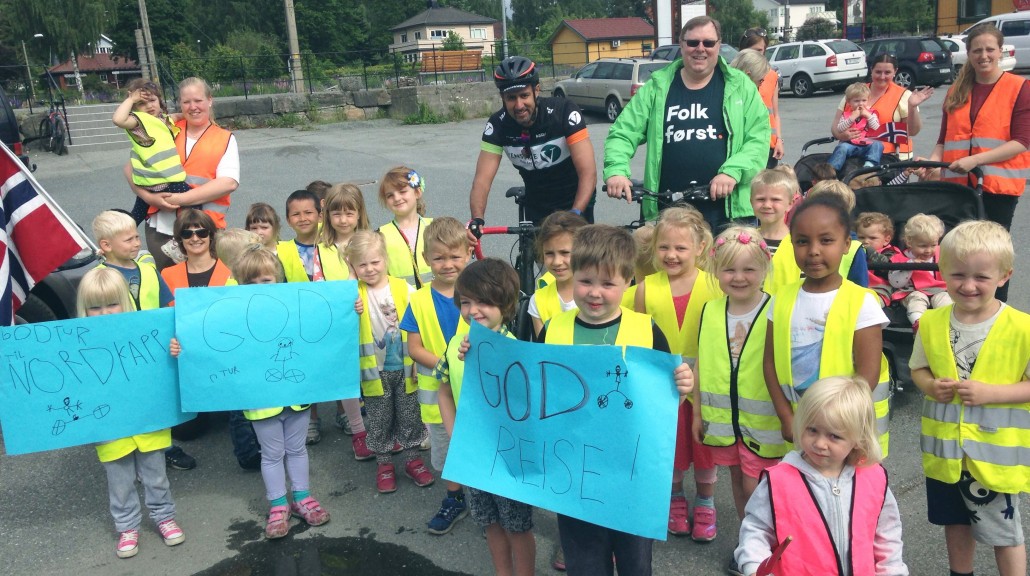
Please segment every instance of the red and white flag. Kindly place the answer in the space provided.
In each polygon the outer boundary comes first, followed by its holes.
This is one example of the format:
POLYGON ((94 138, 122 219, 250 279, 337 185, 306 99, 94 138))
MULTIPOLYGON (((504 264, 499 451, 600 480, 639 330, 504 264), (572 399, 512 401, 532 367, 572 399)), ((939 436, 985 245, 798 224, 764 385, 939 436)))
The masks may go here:
POLYGON ((31 176, 26 167, 6 146, 0 145, 0 255, 0 325, 13 325, 15 313, 25 300, 32 287, 87 245, 77 228, 53 203, 49 196, 31 176))
POLYGON ((906 122, 889 122, 887 123, 882 123, 878 130, 869 134, 869 137, 898 145, 908 143, 909 139, 906 122))

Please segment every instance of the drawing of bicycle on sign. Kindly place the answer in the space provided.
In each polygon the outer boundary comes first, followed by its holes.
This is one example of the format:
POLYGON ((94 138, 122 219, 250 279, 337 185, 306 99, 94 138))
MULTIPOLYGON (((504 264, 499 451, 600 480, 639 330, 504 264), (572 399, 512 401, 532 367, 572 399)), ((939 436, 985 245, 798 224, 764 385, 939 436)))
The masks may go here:
POLYGON ((623 372, 622 365, 616 365, 614 371, 610 370, 606 372, 606 376, 610 377, 614 376, 615 384, 615 389, 609 391, 608 393, 598 396, 597 401, 598 407, 602 409, 607 408, 611 395, 620 395, 623 399, 623 406, 627 409, 631 409, 635 403, 624 393, 620 389, 623 376, 628 376, 628 369, 623 372))
POLYGON ((285 337, 278 339, 276 351, 270 358, 280 366, 268 369, 265 373, 265 380, 268 382, 280 382, 284 380, 294 383, 299 383, 303 381, 306 376, 304 372, 295 368, 287 368, 286 363, 300 355, 293 348, 294 343, 292 338, 285 337))
POLYGON ((65 431, 67 426, 83 418, 92 416, 97 419, 104 418, 110 411, 110 406, 106 404, 97 405, 90 413, 82 414, 83 408, 81 400, 77 400, 73 403, 71 397, 65 397, 62 404, 57 406, 47 405, 47 412, 54 412, 63 413, 67 420, 60 416, 54 423, 51 430, 52 435, 56 436, 61 434, 65 431))

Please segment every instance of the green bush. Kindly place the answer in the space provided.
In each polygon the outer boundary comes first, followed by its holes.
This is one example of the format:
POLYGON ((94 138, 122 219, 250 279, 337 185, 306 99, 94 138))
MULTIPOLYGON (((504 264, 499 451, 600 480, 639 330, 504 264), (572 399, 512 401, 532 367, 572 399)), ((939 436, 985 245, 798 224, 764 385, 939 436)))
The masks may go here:
POLYGON ((419 109, 418 113, 410 115, 404 118, 402 123, 408 125, 431 124, 439 124, 446 123, 447 119, 436 113, 426 103, 419 103, 419 109))

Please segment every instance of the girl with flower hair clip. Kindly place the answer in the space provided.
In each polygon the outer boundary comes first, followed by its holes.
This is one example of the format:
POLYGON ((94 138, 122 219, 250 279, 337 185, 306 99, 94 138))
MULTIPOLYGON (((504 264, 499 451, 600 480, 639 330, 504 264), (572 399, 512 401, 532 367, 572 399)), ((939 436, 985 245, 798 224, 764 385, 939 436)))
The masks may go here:
POLYGON ((398 166, 389 170, 381 180, 379 191, 379 202, 394 214, 394 219, 377 230, 385 237, 389 265, 388 272, 390 276, 402 279, 416 289, 432 279, 432 271, 424 256, 423 236, 425 228, 432 222, 432 218, 425 218, 426 207, 423 196, 425 189, 425 179, 413 169, 403 166, 398 166))
POLYGON ((729 467, 736 512, 739 519, 743 518, 746 503, 757 486, 762 471, 778 462, 790 447, 780 434, 780 422, 769 395, 763 374, 763 362, 767 324, 763 315, 771 298, 761 290, 770 267, 770 252, 758 229, 733 225, 717 237, 706 261, 709 281, 716 282, 725 296, 708 302, 701 315, 693 404, 694 413, 692 431, 694 441, 707 446, 716 465, 729 467))

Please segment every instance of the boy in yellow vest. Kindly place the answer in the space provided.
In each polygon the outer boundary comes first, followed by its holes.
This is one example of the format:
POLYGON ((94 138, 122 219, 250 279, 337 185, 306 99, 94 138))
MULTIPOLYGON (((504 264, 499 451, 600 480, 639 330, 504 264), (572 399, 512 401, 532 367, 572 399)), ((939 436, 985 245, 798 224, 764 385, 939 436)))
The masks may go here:
MULTIPOLYGON (((410 302, 399 327, 408 334, 408 352, 415 364, 422 421, 427 425, 431 441, 431 464, 438 473, 442 471, 447 455, 450 439, 444 428, 438 401, 440 382, 436 376, 436 367, 447 348, 447 344, 459 329, 460 317, 454 298, 455 284, 459 274, 465 269, 471 254, 464 225, 453 217, 435 218, 425 229, 423 239, 424 250, 423 256, 433 272, 433 280, 412 294, 410 302)), ((428 523, 428 532, 439 535, 448 533, 457 521, 465 517, 468 512, 462 485, 446 480, 447 493, 438 512, 428 523)), ((466 323, 461 332, 468 331, 466 323)))
POLYGON ((1027 562, 1018 503, 1020 493, 1030 492, 1030 418, 1030 317, 996 299, 996 291, 1011 278, 1014 252, 1010 235, 1002 226, 990 221, 966 221, 946 235, 940 245, 939 266, 954 304, 925 312, 910 360, 913 381, 925 395, 922 422, 923 469, 926 477, 929 522, 944 526, 951 575, 972 575, 976 541, 993 547, 1001 576, 1026 575, 1027 562))
MULTIPOLYGON (((552 344, 640 346, 670 352, 667 339, 649 316, 619 306, 633 276, 636 247, 632 236, 624 229, 606 225, 588 225, 577 230, 574 235, 571 261, 574 283, 573 297, 578 309, 564 312, 552 318, 542 329, 536 340, 552 344)), ((621 574, 651 574, 652 539, 616 531, 558 513, 558 525, 568 574, 611 574, 613 570, 613 555, 621 574)), ((693 390, 693 373, 685 362, 675 369, 674 377, 681 401, 693 390)))

